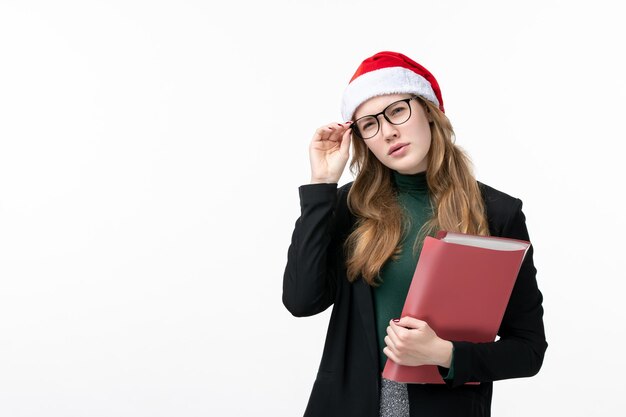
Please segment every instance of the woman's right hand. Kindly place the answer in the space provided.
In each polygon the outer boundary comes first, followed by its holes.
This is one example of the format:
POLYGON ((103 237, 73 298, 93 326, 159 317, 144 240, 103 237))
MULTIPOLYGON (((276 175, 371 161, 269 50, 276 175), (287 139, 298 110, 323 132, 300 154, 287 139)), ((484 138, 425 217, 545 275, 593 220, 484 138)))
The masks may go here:
POLYGON ((351 129, 349 128, 352 122, 342 123, 334 123, 325 125, 317 129, 312 139, 309 150, 311 169, 311 183, 338 183, 349 157, 349 150, 351 138, 351 129))

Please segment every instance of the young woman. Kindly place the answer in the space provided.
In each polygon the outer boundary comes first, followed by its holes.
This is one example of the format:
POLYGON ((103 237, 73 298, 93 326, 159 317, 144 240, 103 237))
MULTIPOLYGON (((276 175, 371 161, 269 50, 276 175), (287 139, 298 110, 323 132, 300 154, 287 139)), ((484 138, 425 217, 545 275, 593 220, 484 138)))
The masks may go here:
POLYGON ((493 380, 534 376, 540 370, 547 347, 543 322, 542 295, 537 285, 532 245, 524 259, 498 332, 499 340, 488 343, 473 343, 461 340, 443 340, 425 321, 400 315, 424 238, 440 230, 529 240, 521 200, 477 181, 473 175, 469 158, 453 141, 453 129, 445 114, 440 88, 434 76, 424 67, 402 54, 387 51, 375 54, 362 62, 344 92, 342 103, 342 117, 349 122, 327 124, 316 130, 310 145, 311 183, 299 187, 301 214, 295 223, 283 280, 283 303, 294 316, 312 316, 333 306, 320 366, 304 416, 332 417, 490 416, 493 380), (387 359, 403 365, 437 365, 444 382, 440 384, 402 384, 381 377, 387 359), (356 180, 338 188, 338 183, 348 160, 350 143, 354 146, 350 169, 356 180))

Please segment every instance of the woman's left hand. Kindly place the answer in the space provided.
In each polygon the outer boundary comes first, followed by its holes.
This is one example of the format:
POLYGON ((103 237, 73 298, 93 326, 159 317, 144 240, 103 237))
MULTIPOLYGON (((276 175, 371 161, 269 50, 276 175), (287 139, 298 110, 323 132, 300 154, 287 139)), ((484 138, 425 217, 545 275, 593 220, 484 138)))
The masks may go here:
POLYGON ((387 335, 384 340, 387 346, 382 351, 394 362, 398 364, 408 366, 431 365, 437 365, 446 367, 450 366, 452 350, 452 342, 439 338, 433 329, 424 321, 407 316, 401 318, 399 322, 390 321, 390 326, 387 327, 387 335))

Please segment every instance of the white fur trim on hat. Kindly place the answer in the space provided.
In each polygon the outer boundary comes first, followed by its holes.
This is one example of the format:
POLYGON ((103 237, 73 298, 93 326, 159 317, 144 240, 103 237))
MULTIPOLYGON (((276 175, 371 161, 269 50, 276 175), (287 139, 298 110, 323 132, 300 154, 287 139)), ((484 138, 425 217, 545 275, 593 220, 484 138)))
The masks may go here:
POLYGON ((381 95, 388 94, 397 94, 412 93, 418 95, 439 106, 439 102, 434 92, 430 83, 425 78, 411 70, 401 67, 387 67, 362 74, 348 84, 343 94, 341 111, 344 122, 350 120, 358 106, 370 98, 381 95))

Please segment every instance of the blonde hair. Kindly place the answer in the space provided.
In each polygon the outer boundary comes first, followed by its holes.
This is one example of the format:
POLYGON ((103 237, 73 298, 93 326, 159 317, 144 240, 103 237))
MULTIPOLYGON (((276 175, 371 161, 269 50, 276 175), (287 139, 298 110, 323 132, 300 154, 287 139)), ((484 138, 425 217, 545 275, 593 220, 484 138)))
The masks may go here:
MULTIPOLYGON (((350 170, 356 177, 349 191, 347 203, 350 210, 357 218, 356 226, 344 243, 348 281, 353 282, 361 275, 369 285, 377 286, 381 268, 390 257, 397 259, 402 250, 400 243, 402 235, 410 220, 405 214, 397 199, 397 190, 393 187, 391 169, 382 164, 363 141, 355 138, 353 142, 353 157, 350 164, 350 170)), ((413 247, 414 254, 427 235, 432 235, 438 230, 443 230, 482 235, 490 235, 483 199, 477 182, 473 174, 470 159, 464 151, 454 143, 454 133, 449 119, 437 106, 428 101, 418 98, 430 116, 431 144, 427 155, 428 161, 426 175, 429 196, 433 209, 431 218, 421 227, 413 247)))

